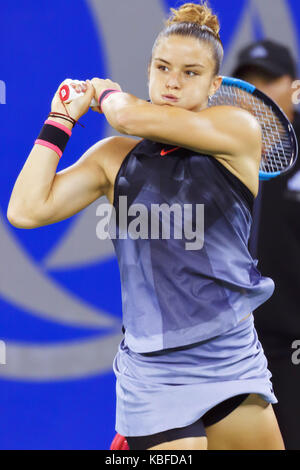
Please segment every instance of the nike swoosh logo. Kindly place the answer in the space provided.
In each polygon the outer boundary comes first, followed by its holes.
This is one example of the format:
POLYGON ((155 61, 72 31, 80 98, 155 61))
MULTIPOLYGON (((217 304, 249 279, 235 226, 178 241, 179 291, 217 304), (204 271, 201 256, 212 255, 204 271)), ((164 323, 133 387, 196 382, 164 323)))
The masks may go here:
POLYGON ((177 147, 166 151, 163 149, 160 153, 161 156, 164 156, 171 152, 172 152, 180 148, 181 147, 177 147))

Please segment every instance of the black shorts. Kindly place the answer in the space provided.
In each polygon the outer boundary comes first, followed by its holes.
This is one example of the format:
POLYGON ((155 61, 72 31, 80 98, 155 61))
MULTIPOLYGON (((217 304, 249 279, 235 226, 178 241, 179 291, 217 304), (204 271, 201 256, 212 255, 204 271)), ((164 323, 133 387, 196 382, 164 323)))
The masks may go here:
POLYGON ((207 436, 204 428, 216 423, 232 412, 236 408, 250 395, 248 394, 241 394, 230 398, 220 403, 207 412, 199 419, 190 425, 184 427, 168 430, 154 434, 145 436, 125 436, 130 450, 144 450, 157 445, 179 439, 191 437, 196 437, 207 436))

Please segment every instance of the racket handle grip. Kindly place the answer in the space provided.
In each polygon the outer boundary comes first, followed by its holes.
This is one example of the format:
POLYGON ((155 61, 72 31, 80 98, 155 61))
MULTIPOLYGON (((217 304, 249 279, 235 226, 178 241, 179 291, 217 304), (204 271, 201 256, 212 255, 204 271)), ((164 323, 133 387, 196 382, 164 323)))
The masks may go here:
MULTIPOLYGON (((59 95, 62 101, 67 104, 85 94, 83 92, 77 93, 75 89, 69 84, 74 83, 80 84, 85 82, 78 80, 66 79, 64 85, 60 88, 59 93, 59 95)), ((90 107, 95 107, 99 106, 99 105, 95 99, 96 98, 93 98, 90 103, 90 107)))

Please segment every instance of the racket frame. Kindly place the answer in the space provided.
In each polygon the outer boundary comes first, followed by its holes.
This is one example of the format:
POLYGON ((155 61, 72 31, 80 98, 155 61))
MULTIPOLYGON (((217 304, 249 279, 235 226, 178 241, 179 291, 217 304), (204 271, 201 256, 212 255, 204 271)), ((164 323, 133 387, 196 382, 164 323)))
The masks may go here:
MULTIPOLYGON (((268 96, 260 90, 253 85, 243 80, 232 77, 222 76, 222 85, 227 86, 231 86, 239 88, 251 94, 256 97, 260 100, 264 102, 267 106, 270 106, 274 113, 278 116, 288 135, 290 139, 291 145, 291 158, 290 165, 283 170, 279 170, 275 172, 267 172, 259 169, 259 180, 269 180, 279 176, 287 173, 291 171, 295 164, 297 159, 298 153, 298 143, 294 129, 292 125, 286 115, 280 107, 268 96)), ((258 121, 260 120, 256 118, 258 121)))

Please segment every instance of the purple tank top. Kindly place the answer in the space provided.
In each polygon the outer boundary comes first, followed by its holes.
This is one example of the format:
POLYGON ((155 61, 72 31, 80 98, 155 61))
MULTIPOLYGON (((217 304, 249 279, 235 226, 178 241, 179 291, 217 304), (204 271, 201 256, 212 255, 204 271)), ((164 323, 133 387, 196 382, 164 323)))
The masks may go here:
POLYGON ((251 213, 254 199, 253 195, 244 184, 212 156, 203 155, 190 150, 143 139, 129 153, 123 161, 116 178, 114 200, 116 231, 112 238, 120 270, 123 316, 126 344, 135 352, 150 352, 193 344, 218 335, 236 326, 238 322, 264 302, 273 294, 274 280, 262 276, 248 250, 248 243, 252 219, 251 213))

